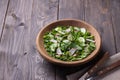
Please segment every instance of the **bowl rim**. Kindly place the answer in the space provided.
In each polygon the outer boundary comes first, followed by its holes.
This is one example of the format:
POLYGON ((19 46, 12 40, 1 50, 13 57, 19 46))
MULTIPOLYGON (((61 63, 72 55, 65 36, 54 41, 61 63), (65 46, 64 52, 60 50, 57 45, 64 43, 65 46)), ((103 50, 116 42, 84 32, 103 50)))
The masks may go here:
MULTIPOLYGON (((42 27, 38 34, 36 38, 36 43, 37 49, 39 52, 39 54, 50 62, 58 64, 69 65, 76 65, 79 64, 77 65, 81 64, 86 63, 92 60, 98 53, 100 49, 101 45, 101 39, 100 35, 96 29, 95 30, 94 26, 91 25, 84 21, 76 19, 61 19, 50 23, 49 24, 44 26, 45 27, 42 27), (94 29, 98 36, 99 40, 99 47, 98 45, 99 49, 98 47, 95 54, 92 53, 94 52, 90 53, 93 55, 90 57, 86 56, 88 57, 85 58, 81 60, 75 61, 64 61, 57 59, 54 58, 48 55, 49 54, 46 55, 44 51, 41 49, 39 43, 40 45, 40 38, 39 37, 44 29, 50 25, 55 24, 53 23, 61 22, 62 21, 73 21, 80 22, 94 29)), ((43 45, 42 47, 44 47, 43 45)), ((47 54, 47 51, 46 52, 47 54)))

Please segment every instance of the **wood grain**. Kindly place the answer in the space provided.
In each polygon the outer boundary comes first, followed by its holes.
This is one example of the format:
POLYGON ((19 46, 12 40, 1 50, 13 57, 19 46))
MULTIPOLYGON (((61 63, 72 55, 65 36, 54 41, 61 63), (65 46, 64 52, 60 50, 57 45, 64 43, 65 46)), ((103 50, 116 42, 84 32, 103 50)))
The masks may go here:
POLYGON ((2 62, 0 63, 5 63, 2 65, 3 73, 3 78, 6 80, 54 80, 55 78, 55 71, 53 66, 52 68, 52 65, 45 61, 44 60, 41 56, 40 58, 38 51, 37 53, 35 42, 36 36, 41 27, 42 27, 49 22, 57 19, 57 9, 58 1, 56 0, 50 0, 46 1, 42 0, 34 0, 34 3, 33 0, 11 0, 9 5, 8 12, 6 18, 5 26, 3 31, 3 35, 0 46, 1 52, 2 62))
POLYGON ((1 42, 2 32, 3 28, 5 19, 7 19, 5 17, 7 12, 7 8, 9 3, 9 0, 0 0, 0 40, 1 42))
POLYGON ((117 52, 120 52, 120 41, 119 43, 120 39, 120 32, 119 34, 120 30, 120 0, 110 0, 110 6, 111 4, 110 11, 111 11, 112 23, 111 24, 113 25, 114 35, 115 41, 117 52))
POLYGON ((34 75, 33 71, 32 62, 33 62, 31 57, 29 53, 28 54, 29 48, 29 44, 28 46, 29 41, 29 37, 27 37, 29 34, 30 33, 29 28, 31 25, 31 19, 32 5, 33 1, 31 0, 11 0, 9 4, 8 11, 6 18, 5 25, 3 31, 3 33, 1 41, 0 48, 1 54, 4 54, 0 57, 3 57, 2 64, 3 62, 2 66, 4 71, 3 76, 3 80, 29 80, 33 79, 32 75, 34 75))
MULTIPOLYGON (((9 1, 7 0, 0 0, 0 43, 1 41, 2 33, 3 27, 5 22, 4 22, 6 18, 5 17, 6 14, 9 1)), ((3 67, 4 63, 4 51, 3 53, 0 49, 0 80, 3 80, 4 78, 4 65, 3 67)))
POLYGON ((89 0, 85 0, 85 21, 86 21, 92 25, 95 26, 95 27, 99 32, 101 36, 102 40, 102 44, 101 51, 103 54, 106 50, 107 51, 112 55, 115 54, 116 51, 114 41, 115 43, 113 30, 112 28, 112 24, 111 24, 112 22, 110 12, 110 5, 111 7, 109 0, 93 0, 95 1, 89 0))
POLYGON ((59 3, 59 19, 67 19, 71 18, 84 20, 84 2, 83 1, 85 0, 74 0, 76 1, 72 0, 67 1, 69 0, 60 0, 59 3))
POLYGON ((31 33, 30 31, 30 54, 34 56, 36 60, 34 61, 36 61, 34 65, 35 71, 35 80, 55 80, 55 66, 53 66, 53 65, 49 63, 41 57, 36 49, 36 43, 35 45, 37 35, 40 29, 46 25, 47 24, 53 21, 57 20, 57 12, 58 4, 58 0, 34 0, 33 6, 32 17, 32 25, 30 29, 31 33))

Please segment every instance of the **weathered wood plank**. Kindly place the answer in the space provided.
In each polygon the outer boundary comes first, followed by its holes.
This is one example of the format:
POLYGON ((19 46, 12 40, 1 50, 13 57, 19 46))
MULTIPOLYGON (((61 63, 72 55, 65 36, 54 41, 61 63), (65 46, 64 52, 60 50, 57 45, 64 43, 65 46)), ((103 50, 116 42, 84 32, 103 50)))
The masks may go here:
POLYGON ((1 65, 2 65, 3 73, 2 72, 0 73, 4 74, 3 79, 8 80, 55 80, 55 67, 47 62, 42 58, 39 55, 36 49, 35 41, 38 31, 47 23, 57 19, 57 14, 58 0, 46 0, 48 1, 42 0, 11 0, 9 6, 7 15, 6 20, 5 26, 3 31, 3 35, 1 41, 0 48, 2 60, 1 65))
POLYGON ((0 0, 0 39, 1 41, 2 32, 4 23, 5 17, 7 10, 7 8, 9 0, 0 0))
POLYGON ((83 1, 85 0, 68 0, 70 1, 66 0, 60 0, 59 3, 59 19, 65 19, 63 18, 67 19, 71 18, 84 20, 84 5, 83 1))
MULTIPOLYGON (((71 19, 69 18, 73 19, 71 18, 75 19, 79 19, 84 20, 84 3, 83 5, 84 1, 85 0, 59 0, 59 11, 58 15, 59 13, 58 19, 71 19)), ((76 71, 81 69, 80 68, 80 67, 69 68, 61 67, 57 67, 56 70, 56 80, 65 80, 66 79, 66 75, 76 71)))
POLYGON ((120 0, 110 0, 110 4, 111 8, 110 6, 111 10, 110 8, 112 20, 113 27, 114 33, 115 38, 114 36, 115 39, 117 52, 120 52, 120 0))
POLYGON ((32 75, 35 74, 31 72, 33 72, 32 63, 33 62, 31 57, 28 57, 31 55, 28 52, 29 48, 29 44, 28 46, 29 40, 29 36, 28 38, 29 32, 30 34, 29 28, 31 25, 31 21, 32 5, 33 1, 31 0, 10 0, 8 11, 6 18, 5 25, 3 31, 3 33, 0 45, 0 52, 2 56, 1 55, 0 57, 2 57, 2 63, 4 64, 0 64, 3 69, 4 73, 0 72, 0 74, 2 74, 3 79, 0 80, 33 80, 33 79, 32 75))
POLYGON ((53 21, 57 20, 57 14, 58 4, 58 0, 34 0, 33 6, 32 17, 32 25, 30 29, 31 33, 30 34, 31 39, 30 37, 30 42, 29 44, 33 46, 30 46, 30 53, 35 57, 36 61, 34 65, 35 71, 35 80, 55 80, 55 66, 54 66, 46 61, 46 60, 43 59, 36 50, 35 40, 38 32, 43 26, 53 21))
MULTIPOLYGON (((9 1, 7 0, 0 0, 0 40, 1 42, 2 32, 4 24, 4 22, 6 14, 9 1)), ((4 78, 4 74, 3 76, 4 72, 4 66, 3 68, 4 62, 4 51, 3 53, 0 49, 0 80, 3 80, 4 78)))
POLYGON ((103 51, 101 51, 102 53, 106 51, 110 52, 111 56, 113 54, 115 54, 116 50, 115 50, 114 35, 113 36, 114 32, 113 34, 112 24, 111 24, 112 22, 110 12, 110 4, 109 0, 93 0, 95 1, 91 0, 85 0, 85 21, 86 21, 94 26, 95 26, 95 27, 99 32, 101 36, 102 40, 102 45, 101 49, 103 51))

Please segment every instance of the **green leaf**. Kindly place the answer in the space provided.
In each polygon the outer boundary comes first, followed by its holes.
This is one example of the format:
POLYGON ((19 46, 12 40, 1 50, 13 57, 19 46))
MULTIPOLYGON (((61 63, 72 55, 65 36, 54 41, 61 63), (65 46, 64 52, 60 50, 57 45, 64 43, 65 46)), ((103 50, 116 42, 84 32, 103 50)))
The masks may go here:
POLYGON ((43 35, 44 42, 44 46, 49 55, 57 59, 59 59, 65 61, 75 61, 80 60, 85 58, 94 50, 95 50, 96 47, 94 39, 94 36, 89 33, 91 32, 89 32, 84 28, 75 27, 71 26, 58 26, 49 32, 45 33, 44 37, 43 35), (73 53, 72 55, 70 54, 73 53))
POLYGON ((51 51, 55 52, 56 47, 57 49, 57 44, 54 44, 50 45, 50 47, 51 51))
POLYGON ((96 47, 95 43, 91 42, 90 41, 90 46, 95 48, 96 47))
POLYGON ((72 33, 71 35, 70 33, 67 37, 68 40, 72 41, 73 39, 72 33))
POLYGON ((80 37, 76 39, 81 43, 84 43, 85 41, 84 37, 80 37))

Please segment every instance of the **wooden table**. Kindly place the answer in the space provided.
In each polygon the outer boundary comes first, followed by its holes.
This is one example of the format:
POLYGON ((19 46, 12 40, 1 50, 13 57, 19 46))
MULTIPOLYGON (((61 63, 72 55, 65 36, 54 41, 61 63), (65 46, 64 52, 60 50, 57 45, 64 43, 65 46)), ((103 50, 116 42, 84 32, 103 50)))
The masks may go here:
POLYGON ((100 53, 101 51, 102 55, 104 51, 109 51, 111 55, 115 54, 115 53, 120 51, 120 0, 0 0, 0 80, 65 80, 65 76, 70 73, 79 70, 80 66, 76 68, 68 68, 56 66, 52 64, 49 63, 41 57, 36 49, 36 45, 35 42, 37 34, 42 27, 47 24, 54 21, 61 19, 71 18, 84 20, 85 21, 94 26, 99 32, 101 36, 102 40, 102 45, 100 53))

